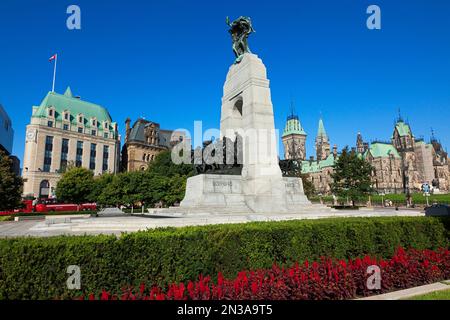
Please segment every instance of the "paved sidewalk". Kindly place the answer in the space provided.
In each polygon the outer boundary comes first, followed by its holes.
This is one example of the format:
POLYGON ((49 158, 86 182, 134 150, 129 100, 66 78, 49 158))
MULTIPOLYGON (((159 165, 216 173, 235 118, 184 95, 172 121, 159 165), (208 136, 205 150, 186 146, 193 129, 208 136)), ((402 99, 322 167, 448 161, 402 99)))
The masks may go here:
POLYGON ((357 299, 358 300, 398 300, 410 298, 416 296, 422 295, 438 291, 450 289, 450 280, 446 280, 448 281, 443 281, 444 283, 439 282, 437 283, 426 285, 421 286, 403 290, 401 290, 384 294, 368 297, 357 299))

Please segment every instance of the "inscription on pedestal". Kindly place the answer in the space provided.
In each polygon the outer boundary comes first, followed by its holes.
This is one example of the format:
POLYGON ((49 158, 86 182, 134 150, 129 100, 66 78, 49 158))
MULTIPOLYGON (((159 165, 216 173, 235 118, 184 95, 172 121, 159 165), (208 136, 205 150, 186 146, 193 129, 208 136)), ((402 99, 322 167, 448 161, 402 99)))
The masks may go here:
POLYGON ((213 180, 213 184, 214 192, 232 193, 232 181, 220 180, 213 180))
POLYGON ((286 190, 287 193, 302 193, 303 191, 300 183, 299 180, 294 178, 295 179, 286 179, 287 181, 285 182, 286 190))

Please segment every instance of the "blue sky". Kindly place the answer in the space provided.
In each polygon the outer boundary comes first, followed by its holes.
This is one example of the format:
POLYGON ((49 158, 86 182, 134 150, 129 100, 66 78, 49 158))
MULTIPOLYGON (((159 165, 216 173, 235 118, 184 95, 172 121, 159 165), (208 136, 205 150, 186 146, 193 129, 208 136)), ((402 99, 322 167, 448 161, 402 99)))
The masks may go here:
POLYGON ((160 123, 163 128, 192 128, 194 120, 202 120, 204 128, 219 128, 222 88, 228 69, 234 58, 225 21, 227 15, 233 19, 245 14, 252 18, 256 33, 250 36, 250 47, 266 64, 271 85, 276 127, 282 130, 293 97, 297 112, 308 134, 307 153, 311 156, 320 112, 332 143, 340 147, 355 144, 357 131, 361 131, 366 140, 389 139, 393 129, 393 122, 400 108, 404 118, 408 118, 415 136, 429 138, 432 126, 446 148, 450 145, 450 24, 450 1, 443 0, 377 1, 353 0, 327 1, 238 1, 232 2, 175 0, 157 1, 119 0, 115 1, 55 0, 28 1, 1 0, 0 8, 0 100, 12 119, 15 131, 14 152, 22 160, 26 126, 30 119, 32 106, 39 104, 51 87, 53 66, 47 59, 54 53, 59 53, 56 91, 62 93, 69 84, 73 92, 86 100, 105 105, 123 133, 125 118, 130 117, 133 121, 141 116, 160 123), (67 30, 66 25, 66 7, 75 3, 81 7, 81 30, 67 30), (372 3, 381 7, 382 30, 366 29, 366 9, 372 3))

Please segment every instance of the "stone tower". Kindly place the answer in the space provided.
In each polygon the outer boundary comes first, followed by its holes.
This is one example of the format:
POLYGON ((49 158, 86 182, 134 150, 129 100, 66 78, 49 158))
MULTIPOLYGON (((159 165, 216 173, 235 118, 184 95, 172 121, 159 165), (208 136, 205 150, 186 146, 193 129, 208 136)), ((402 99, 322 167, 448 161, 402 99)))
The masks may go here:
POLYGON ((399 117, 395 125, 395 126, 392 138, 392 143, 396 149, 400 152, 404 152, 413 151, 415 144, 415 138, 412 132, 410 125, 406 122, 400 117, 399 117))
POLYGON ((319 120, 318 131, 317 136, 315 142, 316 152, 318 162, 319 161, 327 159, 331 152, 329 139, 325 130, 322 118, 319 120))
POLYGON ((285 159, 298 159, 302 161, 306 159, 306 149, 305 144, 307 135, 302 126, 298 116, 293 113, 289 116, 288 116, 285 128, 282 135, 282 142, 284 147, 284 151, 285 159))
POLYGON ((368 150, 369 146, 367 142, 366 144, 363 140, 362 136, 360 132, 359 131, 357 135, 356 148, 357 152, 361 154, 365 153, 368 150))

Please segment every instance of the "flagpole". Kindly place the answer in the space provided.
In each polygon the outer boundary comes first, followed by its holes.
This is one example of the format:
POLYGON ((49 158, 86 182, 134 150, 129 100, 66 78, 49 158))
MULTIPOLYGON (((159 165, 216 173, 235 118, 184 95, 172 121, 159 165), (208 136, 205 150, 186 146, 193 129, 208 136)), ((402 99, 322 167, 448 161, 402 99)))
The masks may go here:
POLYGON ((55 86, 56 70, 57 61, 57 57, 58 57, 56 53, 55 55, 55 59, 54 70, 53 77, 52 92, 54 92, 55 86))

